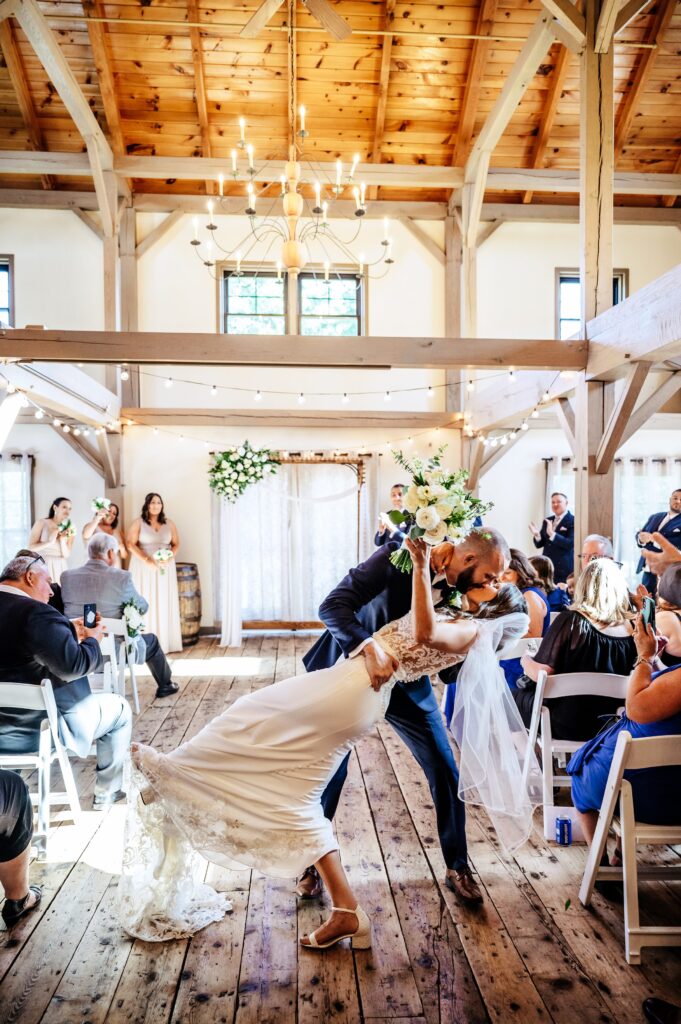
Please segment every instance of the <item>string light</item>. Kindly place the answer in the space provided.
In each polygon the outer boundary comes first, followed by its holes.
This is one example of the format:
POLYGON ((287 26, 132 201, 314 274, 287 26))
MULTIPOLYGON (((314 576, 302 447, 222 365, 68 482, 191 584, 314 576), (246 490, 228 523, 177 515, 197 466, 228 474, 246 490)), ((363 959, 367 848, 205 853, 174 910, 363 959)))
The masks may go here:
POLYGON ((120 380, 123 381, 128 381, 129 379, 129 372, 127 368, 123 367, 122 366, 120 373, 120 380))
POLYGON ((211 388, 211 394, 214 398, 217 395, 218 391, 217 387, 218 386, 214 385, 211 388))
POLYGON ((42 409, 38 408, 37 410, 36 408, 34 415, 37 420, 40 420, 44 418, 44 413, 42 409))
POLYGON ((391 400, 391 395, 390 391, 386 391, 384 397, 384 401, 386 402, 390 402, 391 400))
POLYGON ((299 395, 298 400, 298 404, 303 405, 306 401, 305 394, 301 392, 299 395))
POLYGON ((169 376, 165 381, 165 387, 168 389, 172 388, 173 384, 173 379, 169 376))
POLYGON ((427 397, 431 399, 434 395, 434 390, 432 386, 429 386, 427 390, 427 397))
POLYGON ((469 379, 467 383, 467 392, 469 393, 473 393, 475 389, 475 386, 474 381, 469 379))
POLYGON ((349 403, 350 399, 347 393, 343 394, 342 402, 345 404, 349 403))
POLYGON ((263 400, 262 399, 262 392, 258 390, 255 394, 254 397, 254 401, 258 402, 263 400))

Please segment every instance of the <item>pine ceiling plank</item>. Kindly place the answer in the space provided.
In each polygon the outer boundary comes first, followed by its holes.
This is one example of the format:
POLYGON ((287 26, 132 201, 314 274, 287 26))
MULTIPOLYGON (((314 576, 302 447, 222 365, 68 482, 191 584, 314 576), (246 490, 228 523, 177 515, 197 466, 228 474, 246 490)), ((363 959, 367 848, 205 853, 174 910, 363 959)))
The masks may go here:
MULTIPOLYGON (((561 97, 570 60, 571 54, 567 47, 560 45, 547 98, 530 160, 530 166, 535 169, 542 165, 555 118, 559 101, 561 97)), ((523 204, 532 202, 533 192, 528 190, 523 194, 523 204)))
MULTIPOLYGON (((472 45, 463 105, 458 122, 456 140, 452 160, 452 166, 462 166, 468 156, 472 139, 485 66, 490 49, 490 43, 476 38, 472 45)), ((494 22, 499 0, 482 0, 475 32, 476 35, 491 35, 494 29, 494 22)))
MULTIPOLYGON (((380 163, 385 130, 385 125, 391 67, 393 39, 392 34, 385 34, 383 39, 377 101, 373 143, 371 157, 372 163, 380 163)), ((383 23, 384 31, 388 32, 393 23, 396 0, 385 0, 385 9, 383 23)), ((377 187, 371 187, 369 191, 369 199, 376 200, 378 193, 377 187)))
MULTIPOLYGON (((35 109, 21 56, 10 19, 5 19, 0 24, 0 45, 14 92, 27 132, 30 146, 35 150, 41 151, 46 149, 45 143, 35 109)), ((49 190, 54 187, 55 179, 50 174, 46 174, 41 177, 42 187, 49 190)))

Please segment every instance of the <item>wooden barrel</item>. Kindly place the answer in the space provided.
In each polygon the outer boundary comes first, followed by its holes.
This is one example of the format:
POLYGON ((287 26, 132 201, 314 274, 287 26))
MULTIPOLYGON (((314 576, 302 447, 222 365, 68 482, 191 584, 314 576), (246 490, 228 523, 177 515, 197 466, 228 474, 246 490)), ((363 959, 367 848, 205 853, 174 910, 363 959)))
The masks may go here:
POLYGON ((183 646, 195 645, 198 640, 202 614, 201 603, 201 592, 198 568, 195 563, 176 563, 181 623, 181 633, 183 646))

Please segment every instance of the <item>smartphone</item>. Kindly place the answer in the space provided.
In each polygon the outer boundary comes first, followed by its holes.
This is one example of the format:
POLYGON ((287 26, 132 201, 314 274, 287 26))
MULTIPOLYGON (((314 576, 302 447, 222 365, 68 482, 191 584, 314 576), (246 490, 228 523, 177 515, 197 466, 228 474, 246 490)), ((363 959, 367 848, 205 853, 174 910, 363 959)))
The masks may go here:
POLYGON ((642 613, 642 618, 643 622, 646 627, 650 624, 654 631, 656 627, 655 616, 655 603, 654 599, 650 597, 646 597, 643 602, 642 613))
POLYGON ((95 603, 87 603, 84 605, 83 620, 85 627, 91 629, 96 625, 97 608, 95 603))

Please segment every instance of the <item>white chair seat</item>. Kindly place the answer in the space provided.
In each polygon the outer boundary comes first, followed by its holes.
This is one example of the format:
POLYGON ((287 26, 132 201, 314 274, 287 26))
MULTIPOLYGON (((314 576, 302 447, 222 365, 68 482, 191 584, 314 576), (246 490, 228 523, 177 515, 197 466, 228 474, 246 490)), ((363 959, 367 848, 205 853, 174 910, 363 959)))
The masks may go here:
POLYGON ((125 677, 127 668, 130 675, 130 681, 135 713, 139 714, 140 710, 135 668, 134 653, 132 646, 132 639, 129 635, 125 621, 121 619, 109 618, 102 618, 102 623, 107 632, 100 644, 103 656, 107 657, 108 661, 105 665, 105 688, 109 688, 107 684, 106 670, 107 665, 111 665, 111 689, 125 698, 125 677), (120 642, 116 646, 116 638, 120 642))

